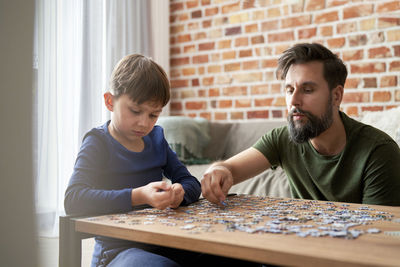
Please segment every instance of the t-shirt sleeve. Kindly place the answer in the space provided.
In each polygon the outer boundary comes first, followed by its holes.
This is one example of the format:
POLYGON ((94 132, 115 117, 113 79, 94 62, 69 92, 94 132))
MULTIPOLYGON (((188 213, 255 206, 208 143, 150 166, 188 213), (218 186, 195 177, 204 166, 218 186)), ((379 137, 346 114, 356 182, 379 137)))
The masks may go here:
POLYGON ((279 143, 281 139, 284 134, 284 131, 285 127, 279 127, 281 128, 276 128, 270 131, 261 137, 252 147, 258 150, 267 158, 273 168, 274 167, 280 166, 282 165, 280 156, 279 151, 279 143))
POLYGON ((393 141, 388 141, 377 146, 375 150, 371 154, 365 169, 365 176, 363 177, 364 185, 362 202, 366 204, 372 204, 385 205, 400 206, 400 150, 398 145, 393 141))

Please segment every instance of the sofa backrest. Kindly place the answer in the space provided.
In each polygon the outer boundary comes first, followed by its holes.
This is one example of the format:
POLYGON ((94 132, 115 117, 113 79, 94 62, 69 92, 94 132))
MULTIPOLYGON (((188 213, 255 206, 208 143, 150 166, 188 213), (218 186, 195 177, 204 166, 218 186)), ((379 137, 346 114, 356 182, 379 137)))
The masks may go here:
POLYGON ((233 122, 210 122, 209 126, 210 134, 210 141, 203 152, 203 157, 215 160, 226 159, 250 147, 263 135, 272 129, 286 125, 286 120, 281 120, 277 121, 255 121, 233 122))

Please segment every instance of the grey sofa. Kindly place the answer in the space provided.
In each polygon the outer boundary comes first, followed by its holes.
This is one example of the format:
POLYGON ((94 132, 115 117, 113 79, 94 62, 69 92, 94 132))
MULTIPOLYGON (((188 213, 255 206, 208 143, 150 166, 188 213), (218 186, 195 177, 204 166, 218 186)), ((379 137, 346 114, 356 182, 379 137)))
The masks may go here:
MULTIPOLYGON (((210 140, 203 152, 203 156, 214 161, 226 159, 250 147, 265 133, 271 129, 285 125, 286 121, 252 121, 250 122, 209 122, 209 128, 210 140)), ((230 189, 230 193, 235 193, 248 194, 262 196, 285 197, 290 197, 289 185, 284 172, 279 166, 276 170, 269 169, 258 175, 241 183, 235 185, 230 189)), ((189 171, 196 177, 201 180, 205 171, 211 164, 205 164, 187 165, 189 171)))

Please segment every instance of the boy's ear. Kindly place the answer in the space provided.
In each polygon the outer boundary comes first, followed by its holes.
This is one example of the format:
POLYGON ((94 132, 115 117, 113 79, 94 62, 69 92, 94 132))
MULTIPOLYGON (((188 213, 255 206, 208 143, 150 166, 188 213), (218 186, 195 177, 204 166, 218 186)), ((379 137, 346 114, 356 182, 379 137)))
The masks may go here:
POLYGON ((105 94, 104 92, 104 99, 105 105, 108 110, 112 112, 113 110, 113 96, 110 92, 106 92, 105 94))

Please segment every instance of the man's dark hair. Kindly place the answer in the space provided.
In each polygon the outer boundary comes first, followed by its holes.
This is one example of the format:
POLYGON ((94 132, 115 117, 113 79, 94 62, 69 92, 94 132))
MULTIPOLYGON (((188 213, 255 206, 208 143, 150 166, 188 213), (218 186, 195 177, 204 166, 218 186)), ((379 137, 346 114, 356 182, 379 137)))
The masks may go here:
POLYGON ((316 43, 301 43, 293 46, 285 51, 278 61, 278 66, 276 75, 278 79, 285 79, 289 69, 292 64, 298 64, 307 63, 313 61, 318 61, 323 63, 323 74, 324 78, 327 82, 330 90, 334 88, 339 85, 344 86, 347 76, 347 71, 346 67, 342 61, 337 55, 333 53, 328 49, 320 44, 316 43))

